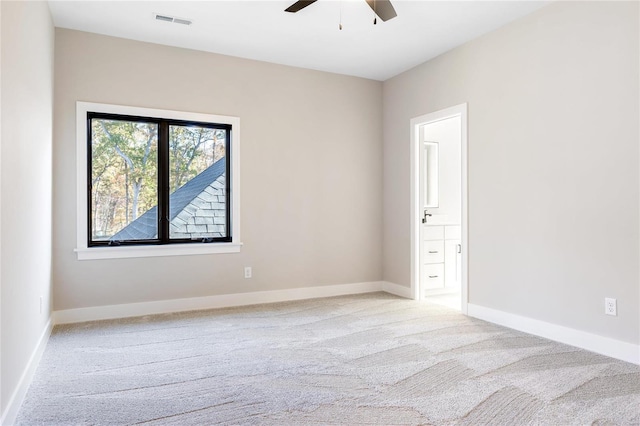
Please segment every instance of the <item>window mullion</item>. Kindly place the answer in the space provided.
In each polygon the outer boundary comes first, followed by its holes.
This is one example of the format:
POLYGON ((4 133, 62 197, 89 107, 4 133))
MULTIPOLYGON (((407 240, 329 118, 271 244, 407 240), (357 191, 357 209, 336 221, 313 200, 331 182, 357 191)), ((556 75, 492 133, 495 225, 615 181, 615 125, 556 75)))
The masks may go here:
POLYGON ((158 123, 158 214, 158 238, 161 243, 169 243, 169 238, 170 216, 169 195, 169 125, 165 120, 158 123))

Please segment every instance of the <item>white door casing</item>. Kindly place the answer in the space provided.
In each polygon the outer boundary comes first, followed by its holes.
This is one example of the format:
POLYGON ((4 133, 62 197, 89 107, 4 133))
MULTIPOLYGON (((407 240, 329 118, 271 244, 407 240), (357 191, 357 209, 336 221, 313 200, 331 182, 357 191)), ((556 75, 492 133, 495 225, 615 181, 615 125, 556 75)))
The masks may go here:
POLYGON ((461 213, 461 252, 457 260, 461 263, 459 268, 461 287, 461 312, 467 314, 468 292, 468 169, 467 150, 468 146, 467 119, 467 104, 465 103, 414 118, 410 122, 411 129, 410 168, 411 238, 411 290, 414 299, 420 300, 420 283, 421 273, 425 274, 421 267, 422 236, 423 230, 422 221, 425 203, 425 192, 423 186, 425 178, 421 160, 424 154, 424 140, 423 127, 431 123, 456 117, 460 117, 461 135, 461 182, 462 186, 461 213))

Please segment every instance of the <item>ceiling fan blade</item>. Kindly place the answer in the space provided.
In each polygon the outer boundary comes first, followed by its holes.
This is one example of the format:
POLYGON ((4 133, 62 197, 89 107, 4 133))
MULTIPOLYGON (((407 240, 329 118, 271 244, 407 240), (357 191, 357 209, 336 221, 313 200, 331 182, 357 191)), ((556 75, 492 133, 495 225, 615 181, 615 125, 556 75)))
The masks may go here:
POLYGON ((312 4, 318 0, 299 0, 301 1, 297 1, 286 9, 284 10, 287 12, 295 13, 304 8, 312 4))
POLYGON ((397 14, 393 6, 389 0, 366 0, 367 3, 382 21, 386 21, 393 18, 397 16, 397 14))

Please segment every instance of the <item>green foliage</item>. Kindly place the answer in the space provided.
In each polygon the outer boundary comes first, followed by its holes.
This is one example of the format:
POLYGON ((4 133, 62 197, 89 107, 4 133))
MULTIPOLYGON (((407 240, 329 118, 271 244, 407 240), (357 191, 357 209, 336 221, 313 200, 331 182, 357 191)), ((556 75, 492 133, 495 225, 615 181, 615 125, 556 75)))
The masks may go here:
POLYGON ((224 155, 225 130, 196 127, 171 126, 169 134, 170 164, 171 175, 170 176, 170 192, 173 192, 179 188, 188 181, 204 170, 224 155), (220 147, 222 147, 222 152, 220 152, 220 147))

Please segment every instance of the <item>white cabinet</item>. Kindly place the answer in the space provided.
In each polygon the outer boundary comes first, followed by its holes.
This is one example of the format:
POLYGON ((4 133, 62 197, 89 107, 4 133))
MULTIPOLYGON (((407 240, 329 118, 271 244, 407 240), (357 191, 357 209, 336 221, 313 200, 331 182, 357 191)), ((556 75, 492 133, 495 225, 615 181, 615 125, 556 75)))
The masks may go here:
POLYGON ((444 240, 436 240, 432 241, 423 241, 423 263, 426 264, 441 263, 445 261, 445 247, 444 240))
POLYGON ((445 226, 444 229, 444 239, 447 240, 461 240, 461 226, 445 226))
POLYGON ((423 241, 440 240, 444 239, 445 226, 439 226, 423 225, 423 241))
POLYGON ((444 287, 445 278, 444 273, 444 263, 437 263, 435 264, 427 264, 423 265, 422 270, 422 276, 423 288, 428 290, 435 289, 440 289, 444 287))
POLYGON ((421 286, 423 290, 453 289, 460 288, 461 278, 461 227, 458 225, 446 225, 440 226, 424 225, 423 230, 423 239, 421 247, 421 286))
POLYGON ((460 240, 452 240, 444 240, 444 273, 445 275, 444 288, 459 289, 461 282, 461 252, 460 240))

